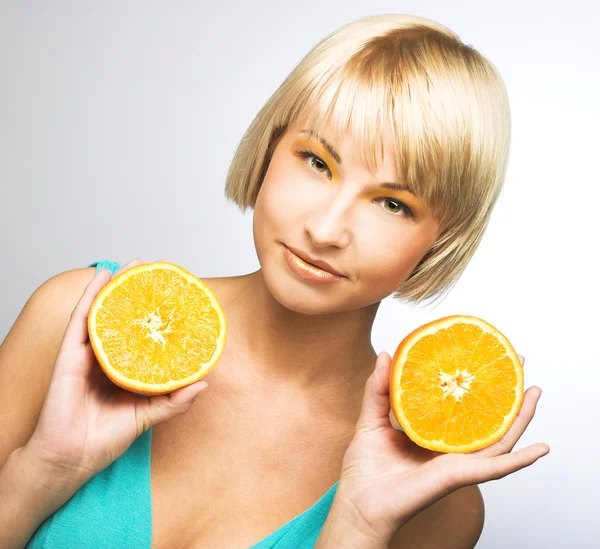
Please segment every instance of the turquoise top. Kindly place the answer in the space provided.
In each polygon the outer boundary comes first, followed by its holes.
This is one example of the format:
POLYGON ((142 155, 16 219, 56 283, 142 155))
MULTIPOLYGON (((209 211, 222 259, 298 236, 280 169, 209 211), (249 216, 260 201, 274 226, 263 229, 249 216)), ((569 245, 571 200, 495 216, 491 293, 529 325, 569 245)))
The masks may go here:
MULTIPOLYGON (((150 549, 152 534, 151 481, 150 467, 152 427, 137 438, 119 458, 93 477, 75 493, 73 497, 41 524, 27 544, 25 549, 150 549)), ((288 549, 292 548, 313 549, 329 512, 337 487, 337 481, 316 503, 249 549, 288 549)), ((98 273, 103 267, 113 273, 122 266, 109 260, 91 263, 98 273)))

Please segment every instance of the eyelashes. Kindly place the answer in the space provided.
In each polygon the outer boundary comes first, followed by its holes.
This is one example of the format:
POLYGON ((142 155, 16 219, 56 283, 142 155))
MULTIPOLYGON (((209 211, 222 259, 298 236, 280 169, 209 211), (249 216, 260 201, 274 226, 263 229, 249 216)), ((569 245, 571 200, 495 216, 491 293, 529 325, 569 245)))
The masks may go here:
MULTIPOLYGON (((308 149, 304 149, 297 151, 296 155, 301 158, 318 173, 323 174, 329 174, 328 177, 332 177, 331 171, 325 161, 308 149), (326 171, 321 171, 315 168, 313 162, 312 164, 311 159, 315 159, 326 171)), ((385 210, 389 212, 393 215, 400 215, 400 211, 409 217, 415 217, 410 207, 403 202, 393 197, 379 197, 375 202, 388 201, 395 203, 400 210, 398 211, 385 210)))
MULTIPOLYGON (((397 208, 398 206, 405 214, 406 215, 410 217, 414 217, 412 210, 404 203, 401 201, 395 198, 389 197, 382 197, 377 199, 377 201, 384 201, 388 200, 397 204, 397 208)), ((389 212, 394 215, 398 215, 398 213, 396 212, 389 212)))
MULTIPOLYGON (((309 158, 313 158, 319 161, 327 170, 330 176, 332 175, 330 170, 325 162, 311 151, 306 149, 298 151, 298 156, 304 159, 310 166, 309 158)), ((318 173, 322 173, 324 172, 320 172, 318 173)))

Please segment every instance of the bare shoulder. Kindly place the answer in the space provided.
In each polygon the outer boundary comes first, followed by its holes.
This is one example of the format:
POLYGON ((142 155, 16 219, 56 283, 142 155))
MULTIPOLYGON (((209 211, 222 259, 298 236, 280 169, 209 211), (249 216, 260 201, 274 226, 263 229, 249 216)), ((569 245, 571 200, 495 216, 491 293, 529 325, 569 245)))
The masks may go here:
POLYGON ((72 311, 83 294, 86 287, 96 274, 96 267, 85 267, 65 271, 54 275, 42 283, 33 293, 25 305, 21 314, 28 316, 37 315, 44 323, 44 330, 51 336, 60 333, 61 339, 72 311))
POLYGON ((389 545, 390 549, 410 548, 415 549, 473 549, 476 545, 483 530, 485 511, 483 498, 478 485, 471 485, 457 490, 428 507, 420 513, 416 515, 397 531, 389 545))
MULTIPOLYGON (((40 285, 34 292, 32 297, 36 299, 42 296, 42 299, 51 300, 59 294, 62 298, 66 295, 79 295, 78 300, 87 285, 94 277, 96 273, 96 267, 83 267, 69 270, 55 274, 40 285)), ((74 308, 77 301, 73 305, 74 308)))
POLYGON ((95 267, 86 267, 59 273, 46 280, 35 289, 26 302, 0 346, 0 422, 3 426, 3 434, 0 440, 0 465, 4 463, 10 453, 27 442, 34 430, 47 392, 57 354, 72 311, 95 273, 95 267))

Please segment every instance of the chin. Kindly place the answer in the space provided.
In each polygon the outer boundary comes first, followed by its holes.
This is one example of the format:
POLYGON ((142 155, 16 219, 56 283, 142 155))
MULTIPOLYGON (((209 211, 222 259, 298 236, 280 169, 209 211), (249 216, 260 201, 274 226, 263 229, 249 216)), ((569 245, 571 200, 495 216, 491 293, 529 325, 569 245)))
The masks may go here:
POLYGON ((280 276, 272 282, 265 273, 265 282, 268 289, 273 297, 279 304, 287 309, 301 314, 312 315, 322 315, 337 312, 332 301, 323 296, 316 293, 309 288, 301 288, 302 282, 296 283, 291 280, 282 280, 280 276))
MULTIPOLYGON (((301 314, 312 315, 322 315, 340 312, 340 298, 344 296, 338 289, 334 289, 332 285, 312 285, 299 279, 296 280, 294 273, 282 271, 282 267, 278 265, 271 264, 263 267, 262 271, 265 284, 270 294, 282 307, 301 314)), ((288 269, 284 264, 283 269, 288 269)))

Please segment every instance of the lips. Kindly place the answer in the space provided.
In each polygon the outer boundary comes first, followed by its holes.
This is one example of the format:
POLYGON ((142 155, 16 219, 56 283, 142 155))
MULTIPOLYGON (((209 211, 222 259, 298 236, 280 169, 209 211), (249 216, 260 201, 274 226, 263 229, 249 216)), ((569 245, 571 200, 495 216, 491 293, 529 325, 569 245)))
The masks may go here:
POLYGON ((346 276, 325 261, 312 258, 311 256, 299 249, 286 245, 286 247, 296 255, 306 262, 310 264, 326 271, 333 274, 343 277, 346 276))

